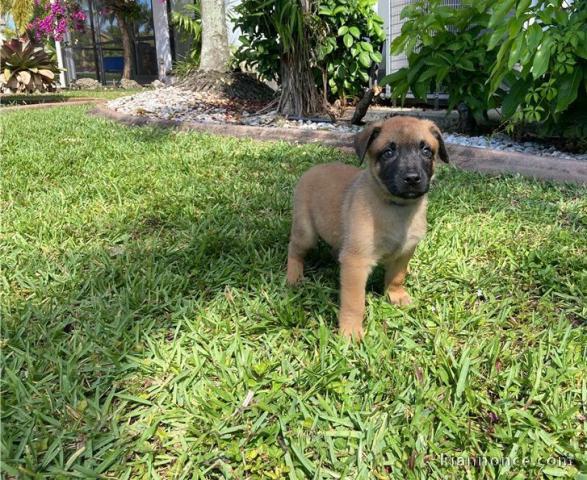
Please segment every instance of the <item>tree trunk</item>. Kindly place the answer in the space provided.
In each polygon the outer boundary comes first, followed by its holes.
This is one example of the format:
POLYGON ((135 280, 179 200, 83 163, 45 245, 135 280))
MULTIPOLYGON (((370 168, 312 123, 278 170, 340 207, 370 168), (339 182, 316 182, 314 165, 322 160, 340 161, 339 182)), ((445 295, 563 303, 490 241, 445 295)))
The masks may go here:
POLYGON ((364 123, 362 120, 366 114, 371 103, 373 99, 381 93, 382 89, 377 85, 373 86, 373 87, 366 89, 364 94, 360 101, 357 104, 355 111, 351 120, 351 124, 356 125, 363 125, 364 123))
POLYGON ((131 80, 132 55, 131 38, 129 30, 129 25, 123 13, 117 12, 115 15, 121 32, 122 40, 123 57, 124 63, 122 76, 122 80, 123 79, 131 80))
POLYGON ((296 52, 292 53, 283 54, 281 58, 281 94, 278 107, 278 112, 285 116, 296 117, 310 117, 324 112, 323 100, 318 92, 307 55, 307 52, 296 52))
MULTIPOLYGON (((308 35, 307 26, 304 26, 299 39, 298 31, 291 31, 293 47, 281 52, 280 65, 281 94, 277 111, 284 116, 297 117, 309 117, 326 112, 325 103, 319 94, 311 68, 310 58, 312 43, 308 35)), ((311 4, 313 0, 299 0, 303 17, 311 12, 311 4)))
POLYGON ((199 70, 204 72, 208 71, 227 72, 228 68, 230 53, 228 43, 228 39, 225 12, 224 0, 201 0, 202 37, 201 56, 199 70))
POLYGON ((457 107, 459 118, 457 126, 457 130, 462 133, 469 134, 474 133, 477 129, 477 123, 469 107, 465 103, 461 102, 457 107))

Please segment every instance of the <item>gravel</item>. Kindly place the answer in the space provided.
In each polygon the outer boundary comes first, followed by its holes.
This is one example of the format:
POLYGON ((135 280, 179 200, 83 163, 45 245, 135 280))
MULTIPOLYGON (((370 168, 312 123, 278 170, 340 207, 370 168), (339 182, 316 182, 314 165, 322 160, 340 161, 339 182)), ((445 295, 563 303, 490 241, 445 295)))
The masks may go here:
POLYGON ((447 133, 443 135, 445 142, 467 146, 505 151, 524 153, 542 156, 547 156, 568 159, 587 160, 587 153, 576 153, 564 152, 556 149, 555 147, 534 142, 517 142, 513 140, 505 134, 499 133, 487 136, 471 136, 447 133))
MULTIPOLYGON (((308 129, 313 130, 326 130, 342 132, 358 132, 362 127, 341 123, 319 121, 287 120, 277 114, 275 110, 263 111, 263 104, 251 102, 237 102, 209 94, 196 92, 172 86, 142 92, 131 96, 117 98, 107 103, 108 108, 123 113, 158 119, 201 122, 219 124, 238 124, 255 126, 308 129), (262 114, 255 114, 258 110, 262 114)), ((516 142, 502 132, 488 136, 468 136, 460 134, 444 133, 444 141, 449 143, 482 148, 523 153, 567 159, 587 160, 587 153, 576 153, 562 152, 551 146, 532 142, 516 142)))

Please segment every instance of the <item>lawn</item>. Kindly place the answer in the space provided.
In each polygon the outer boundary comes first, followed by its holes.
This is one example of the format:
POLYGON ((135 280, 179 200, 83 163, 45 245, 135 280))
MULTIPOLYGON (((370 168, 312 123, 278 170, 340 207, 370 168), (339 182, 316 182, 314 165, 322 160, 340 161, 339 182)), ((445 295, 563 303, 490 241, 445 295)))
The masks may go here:
POLYGON ((86 98, 94 98, 108 100, 137 93, 148 90, 149 89, 135 89, 131 90, 119 89, 103 89, 99 90, 61 90, 57 92, 49 92, 45 93, 0 95, 0 107, 5 106, 27 105, 34 104, 56 102, 62 102, 73 101, 86 98))
POLYGON ((125 127, 86 115, 87 106, 3 113, 2 117, 2 237, 0 259, 2 270, 2 399, 1 466, 5 478, 114 478, 118 479, 235 478, 299 478, 398 479, 587 477, 587 435, 587 301, 587 188, 504 177, 487 177, 446 167, 440 169, 430 197, 429 232, 413 259, 407 285, 415 304, 403 310, 388 304, 381 293, 382 272, 377 269, 368 285, 366 337, 360 345, 345 342, 336 334, 338 266, 325 245, 310 255, 307 281, 297 290, 286 288, 284 279, 292 190, 302 172, 316 163, 338 160, 353 163, 356 159, 332 149, 221 138, 202 134, 125 127))

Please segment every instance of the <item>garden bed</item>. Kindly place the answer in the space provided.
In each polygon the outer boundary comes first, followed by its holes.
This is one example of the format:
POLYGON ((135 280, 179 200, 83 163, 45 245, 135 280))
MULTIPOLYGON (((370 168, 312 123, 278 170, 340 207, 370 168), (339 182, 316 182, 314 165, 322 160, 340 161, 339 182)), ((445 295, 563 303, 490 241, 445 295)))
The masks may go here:
MULTIPOLYGON (((294 119, 286 119, 277 113, 272 103, 255 102, 231 99, 221 95, 196 92, 174 86, 123 97, 110 101, 107 107, 118 112, 159 120, 168 120, 184 122, 201 122, 215 124, 258 126, 270 128, 284 128, 351 133, 359 131, 362 127, 349 124, 349 113, 353 109, 348 107, 336 121, 326 118, 308 120, 294 119)), ((557 150, 554 146, 530 141, 519 142, 502 133, 482 136, 469 136, 454 132, 452 115, 445 111, 386 107, 377 106, 370 109, 366 117, 366 121, 374 121, 397 115, 408 115, 431 119, 444 129, 446 142, 465 146, 512 152, 570 160, 587 160, 587 152, 575 153, 557 150)))

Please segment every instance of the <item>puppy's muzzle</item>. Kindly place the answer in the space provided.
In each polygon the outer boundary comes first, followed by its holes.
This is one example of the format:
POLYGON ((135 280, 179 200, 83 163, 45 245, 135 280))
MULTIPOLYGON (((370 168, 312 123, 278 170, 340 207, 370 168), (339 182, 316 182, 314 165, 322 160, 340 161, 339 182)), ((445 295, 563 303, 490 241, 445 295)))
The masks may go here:
POLYGON ((415 187, 420 185, 422 178, 419 173, 415 172, 409 172, 411 173, 406 173, 403 179, 404 183, 411 187, 415 187))

